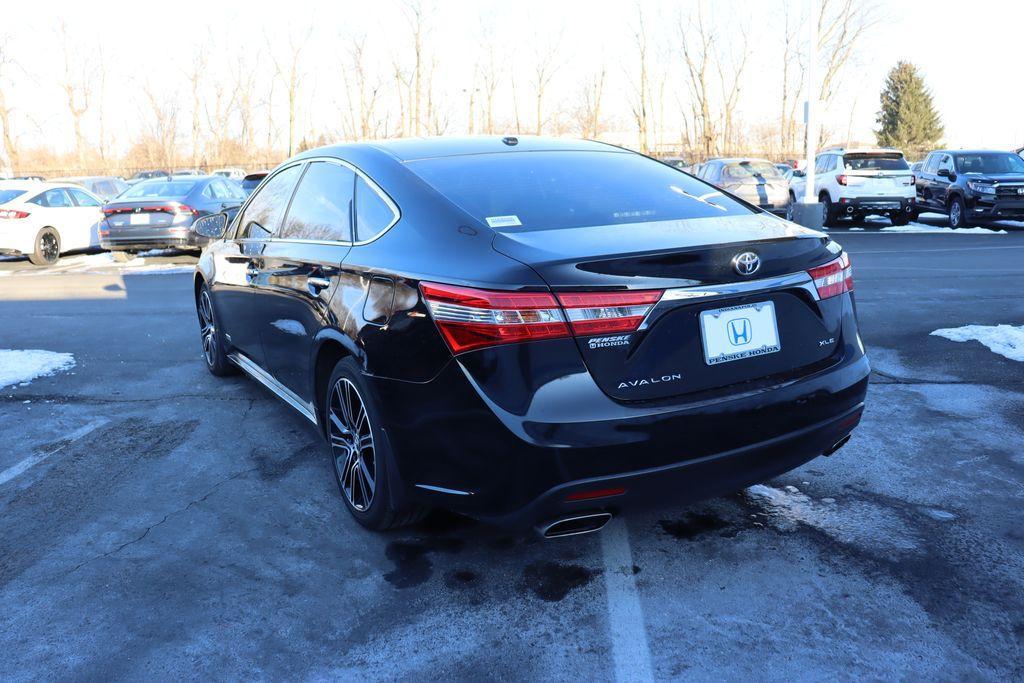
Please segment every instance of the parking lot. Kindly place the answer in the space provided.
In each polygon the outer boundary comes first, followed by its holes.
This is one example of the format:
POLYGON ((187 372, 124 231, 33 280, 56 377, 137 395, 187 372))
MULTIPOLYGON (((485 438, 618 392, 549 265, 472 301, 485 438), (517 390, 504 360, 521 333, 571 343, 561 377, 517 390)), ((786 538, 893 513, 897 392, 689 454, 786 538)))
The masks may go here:
POLYGON ((912 678, 1008 680, 1024 677, 1024 535, 1020 523, 1024 476, 1024 367, 974 341, 958 343, 929 334, 936 329, 1024 322, 1024 229, 951 233, 941 220, 926 221, 914 232, 839 229, 835 236, 852 254, 861 330, 874 370, 864 421, 847 447, 768 483, 704 503, 634 512, 615 520, 599 534, 554 540, 512 535, 439 511, 412 529, 377 536, 354 524, 340 502, 325 447, 308 423, 251 380, 211 378, 201 360, 188 255, 148 254, 122 265, 101 254, 68 257, 46 270, 16 260, 0 263, 0 347, 73 353, 73 368, 0 390, 0 649, 0 680, 209 678, 554 679, 558 680, 912 678))

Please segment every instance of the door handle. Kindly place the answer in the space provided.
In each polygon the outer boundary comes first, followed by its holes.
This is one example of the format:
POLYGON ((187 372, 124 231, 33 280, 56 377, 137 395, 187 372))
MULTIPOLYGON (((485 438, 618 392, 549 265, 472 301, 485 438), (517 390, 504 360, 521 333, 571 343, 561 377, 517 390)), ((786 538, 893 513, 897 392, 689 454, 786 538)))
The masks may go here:
POLYGON ((312 291, 318 292, 329 287, 331 283, 329 278, 323 277, 309 276, 311 277, 307 277, 307 284, 312 291))

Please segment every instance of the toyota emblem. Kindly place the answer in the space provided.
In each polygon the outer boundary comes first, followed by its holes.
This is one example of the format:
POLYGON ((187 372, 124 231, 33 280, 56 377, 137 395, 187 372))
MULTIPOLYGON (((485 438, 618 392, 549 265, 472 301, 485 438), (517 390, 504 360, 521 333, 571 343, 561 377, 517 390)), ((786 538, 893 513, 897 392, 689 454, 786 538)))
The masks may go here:
POLYGON ((752 251, 748 251, 737 254, 732 260, 732 264, 735 270, 739 275, 746 276, 752 275, 758 271, 761 264, 759 256, 752 251))

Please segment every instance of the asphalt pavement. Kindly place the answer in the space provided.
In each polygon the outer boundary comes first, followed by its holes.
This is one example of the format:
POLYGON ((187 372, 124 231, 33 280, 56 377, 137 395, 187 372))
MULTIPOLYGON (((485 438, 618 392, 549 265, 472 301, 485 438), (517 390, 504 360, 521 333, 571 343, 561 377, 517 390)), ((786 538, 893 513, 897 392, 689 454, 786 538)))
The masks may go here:
POLYGON ((1007 680, 1024 678, 1024 549, 1020 507, 1024 487, 1024 367, 975 342, 957 343, 929 335, 935 328, 1024 323, 1024 233, 965 235, 836 231, 852 256, 862 332, 874 369, 864 421, 845 449, 757 487, 706 502, 626 514, 600 533, 551 541, 515 536, 439 511, 415 528, 375 535, 353 523, 339 500, 325 447, 308 423, 251 380, 212 378, 203 365, 186 257, 155 256, 133 269, 96 260, 42 275, 22 262, 0 262, 0 348, 71 352, 77 364, 69 371, 0 392, 0 680, 213 678, 224 679, 721 680, 872 679, 1007 680))

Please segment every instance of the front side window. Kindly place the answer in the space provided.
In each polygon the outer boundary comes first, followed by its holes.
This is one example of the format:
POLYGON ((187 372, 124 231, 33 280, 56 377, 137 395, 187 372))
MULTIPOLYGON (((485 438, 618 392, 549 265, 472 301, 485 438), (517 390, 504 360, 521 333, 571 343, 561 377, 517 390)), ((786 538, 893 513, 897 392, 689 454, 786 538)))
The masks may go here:
POLYGON ((356 231, 355 241, 364 242, 372 239, 385 231, 394 223, 398 216, 385 199, 361 176, 357 176, 355 189, 356 231))
POLYGON ((938 171, 944 170, 952 172, 953 171, 952 162, 952 156, 944 154, 941 157, 938 167, 938 171))
POLYGON ((297 164, 281 171, 268 181, 252 198, 240 220, 239 239, 266 238, 273 234, 278 228, 303 165, 297 164))
POLYGON ((1024 173, 1024 160, 1016 154, 1008 153, 982 153, 958 154, 954 157, 957 170, 963 173, 988 174, 1024 173))
POLYGON ((349 167, 329 162, 312 162, 308 167, 299 183, 283 226, 277 235, 283 239, 298 239, 345 242, 351 241, 351 208, 355 173, 349 167))
POLYGON ((646 157, 634 153, 583 151, 538 151, 494 153, 430 158, 406 162, 406 166, 447 199, 486 226, 510 231, 545 230, 753 214, 752 210, 724 195, 715 188, 646 157))
POLYGON ((68 191, 72 196, 76 204, 80 207, 98 207, 102 205, 99 202, 91 196, 85 192, 77 189, 71 188, 68 191))

